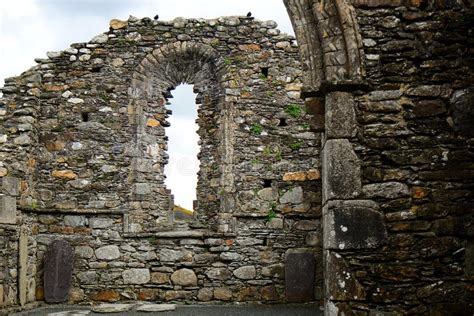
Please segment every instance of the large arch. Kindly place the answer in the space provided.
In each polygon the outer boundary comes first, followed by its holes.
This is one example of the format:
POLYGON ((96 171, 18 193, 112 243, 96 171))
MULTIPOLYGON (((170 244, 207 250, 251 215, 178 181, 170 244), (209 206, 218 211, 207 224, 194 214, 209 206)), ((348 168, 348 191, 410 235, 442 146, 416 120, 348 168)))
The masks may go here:
MULTIPOLYGON (((229 213, 226 197, 222 196, 220 202, 207 200, 211 179, 221 178, 220 185, 213 188, 215 194, 221 190, 228 192, 234 191, 232 178, 233 144, 232 130, 229 126, 233 119, 232 103, 224 101, 226 83, 222 79, 227 72, 224 60, 216 50, 208 45, 198 43, 178 42, 168 44, 156 49, 145 57, 137 67, 132 76, 132 84, 129 91, 131 112, 128 117, 136 129, 134 142, 131 146, 136 154, 129 178, 139 186, 148 185, 151 191, 162 193, 164 206, 171 200, 170 192, 166 189, 162 177, 158 182, 153 173, 148 178, 138 175, 143 172, 139 165, 155 165, 155 174, 164 174, 164 166, 167 162, 166 150, 156 151, 152 147, 166 148, 166 141, 163 137, 165 127, 161 124, 153 126, 158 118, 162 123, 168 114, 165 106, 169 92, 181 83, 193 84, 199 100, 198 111, 199 120, 218 127, 214 135, 210 135, 206 127, 201 124, 198 133, 203 141, 200 156, 201 165, 198 179, 196 211, 201 222, 214 227, 219 213, 229 213), (215 143, 209 140, 218 135, 220 142, 215 143), (213 168, 216 164, 220 168, 213 168)), ((159 229, 169 229, 173 224, 172 205, 159 207, 157 215, 148 211, 137 212, 129 218, 129 225, 140 223, 149 223, 159 229)), ((135 193, 131 192, 132 196, 139 197, 135 193)))

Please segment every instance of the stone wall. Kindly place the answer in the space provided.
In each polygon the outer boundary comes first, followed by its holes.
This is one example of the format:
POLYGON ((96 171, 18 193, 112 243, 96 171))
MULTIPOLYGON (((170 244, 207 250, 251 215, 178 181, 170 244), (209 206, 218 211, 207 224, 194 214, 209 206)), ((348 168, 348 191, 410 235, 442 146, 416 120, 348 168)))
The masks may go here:
POLYGON ((327 315, 367 315, 470 314, 473 308, 472 245, 474 175, 472 135, 473 110, 471 37, 472 27, 472 7, 461 1, 309 1, 285 1, 301 47, 303 63, 309 65, 304 87, 306 102, 315 108, 325 126, 323 149, 323 218, 325 269, 325 311, 327 315), (364 48, 362 54, 350 53, 356 47, 364 48))
MULTIPOLYGON (((32 302, 32 288, 36 288, 36 300, 43 301, 43 265, 47 248, 55 239, 67 240, 75 252, 70 303, 135 300, 203 302, 214 301, 316 301, 322 298, 322 264, 320 126, 301 101, 302 73, 294 38, 280 32, 273 21, 264 22, 244 17, 228 17, 211 20, 178 18, 170 22, 130 17, 127 21, 111 20, 109 32, 97 36, 87 43, 77 43, 62 52, 47 52, 48 59, 36 59, 38 65, 17 77, 7 79, 0 104, 2 123, 0 127, 2 184, 14 180, 19 190, 14 194, 1 193, 0 198, 10 204, 1 210, 7 230, 1 236, 7 241, 10 229, 19 233, 21 224, 31 243, 29 260, 36 266, 30 269, 27 284, 2 279, 2 285, 27 294, 28 302, 32 302), (173 89, 182 82, 193 84, 197 97, 200 144, 196 213, 192 221, 174 221, 172 193, 165 187, 163 169, 168 160, 165 128, 170 125, 166 120, 172 113, 166 108, 173 89), (289 293, 284 277, 286 269, 295 274, 293 253, 302 254, 311 263, 309 296, 289 293)), ((21 265, 10 260, 4 263, 13 271, 21 265)), ((20 305, 15 300, 8 305, 20 305)))
MULTIPOLYGON (((42 300, 42 264, 47 247, 56 239, 66 239, 75 250, 73 283, 69 299, 69 303, 94 302, 113 302, 127 300, 201 302, 257 301, 272 302, 286 302, 285 293, 285 254, 296 245, 310 244, 303 250, 314 254, 314 238, 306 240, 306 231, 315 227, 302 223, 290 228, 274 229, 263 221, 253 221, 255 227, 239 234, 224 234, 207 231, 176 231, 136 234, 123 232, 123 218, 118 215, 70 215, 43 214, 34 216, 38 232, 35 237, 38 244, 38 299, 42 300)), ((315 271, 316 289, 316 298, 321 298, 322 272, 320 263, 315 271)))

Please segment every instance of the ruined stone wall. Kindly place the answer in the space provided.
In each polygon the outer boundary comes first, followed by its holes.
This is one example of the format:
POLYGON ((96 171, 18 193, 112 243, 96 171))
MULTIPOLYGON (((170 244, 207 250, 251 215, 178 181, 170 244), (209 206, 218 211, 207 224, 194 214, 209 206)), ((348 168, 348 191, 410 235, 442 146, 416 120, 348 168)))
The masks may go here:
MULTIPOLYGON (((230 17, 211 20, 178 18, 170 22, 131 18, 127 21, 112 20, 109 32, 97 36, 88 43, 78 43, 61 52, 48 52, 48 59, 37 59, 38 65, 20 76, 6 80, 1 103, 2 178, 15 180, 18 185, 17 195, 8 196, 9 206, 2 209, 2 222, 15 231, 22 224, 31 240, 31 260, 35 265, 28 275, 37 275, 27 284, 19 282, 16 291, 27 291, 31 302, 31 288, 36 286, 36 300, 43 301, 43 264, 46 250, 54 239, 64 239, 71 244, 75 252, 70 302, 141 300, 164 301, 295 301, 286 294, 285 269, 298 270, 295 265, 284 266, 291 253, 307 254, 319 262, 310 274, 314 276, 313 288, 303 300, 312 301, 322 299, 322 256, 320 154, 320 134, 312 115, 307 113, 300 96, 302 83, 298 49, 292 37, 279 32, 274 21, 263 22, 245 17, 230 17), (167 160, 166 118, 173 114, 166 107, 172 89, 183 82, 193 84, 197 97, 200 144, 196 213, 192 222, 173 221, 171 192, 165 187, 163 170, 167 160)), ((10 260, 11 269, 15 269, 15 262, 10 260)))
POLYGON ((474 166, 472 140, 473 105, 472 76, 472 10, 466 2, 458 1, 286 1, 300 45, 307 47, 302 52, 303 63, 309 66, 305 84, 306 102, 316 108, 325 120, 325 132, 323 144, 323 201, 326 304, 326 315, 396 315, 471 314, 473 307, 473 280, 472 259, 474 166), (349 52, 353 47, 360 47, 364 52, 358 55, 349 52))

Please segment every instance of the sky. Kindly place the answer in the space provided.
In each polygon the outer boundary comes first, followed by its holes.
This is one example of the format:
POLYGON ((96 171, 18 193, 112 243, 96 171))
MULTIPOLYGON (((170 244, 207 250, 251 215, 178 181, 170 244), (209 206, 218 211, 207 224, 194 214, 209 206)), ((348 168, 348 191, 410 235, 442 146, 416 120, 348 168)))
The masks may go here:
MULTIPOLYGON (((0 0, 0 86, 3 86, 5 78, 17 75, 35 65, 34 58, 45 58, 48 51, 58 51, 66 49, 71 43, 86 42, 96 35, 108 31, 109 21, 114 18, 125 20, 131 15, 138 17, 152 17, 158 14, 161 20, 171 20, 176 17, 209 18, 230 15, 245 15, 250 11, 258 20, 275 20, 283 33, 294 34, 290 21, 282 0, 0 0)), ((166 167, 167 185, 175 196, 175 203, 188 208, 192 208, 192 202, 195 198, 196 174, 199 165, 196 156, 198 150, 195 120, 197 116, 191 88, 185 89, 180 87, 173 92, 175 103, 169 107, 175 111, 170 120, 172 127, 168 128, 170 164, 166 167), (178 126, 174 132, 172 126, 178 126)))

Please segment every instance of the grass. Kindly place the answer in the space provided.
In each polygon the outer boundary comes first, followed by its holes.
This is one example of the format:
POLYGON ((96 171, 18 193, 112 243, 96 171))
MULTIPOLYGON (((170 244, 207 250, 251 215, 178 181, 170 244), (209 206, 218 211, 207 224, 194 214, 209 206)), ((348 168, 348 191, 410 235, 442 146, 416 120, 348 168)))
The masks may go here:
POLYGON ((295 142, 293 143, 292 143, 288 146, 293 150, 299 150, 301 148, 302 144, 301 142, 295 142))
POLYGON ((260 124, 256 123, 254 124, 250 127, 250 131, 255 135, 259 135, 263 132, 263 128, 260 124))
POLYGON ((296 104, 290 104, 285 108, 285 112, 289 115, 294 118, 299 118, 302 114, 303 112, 302 107, 296 104))

